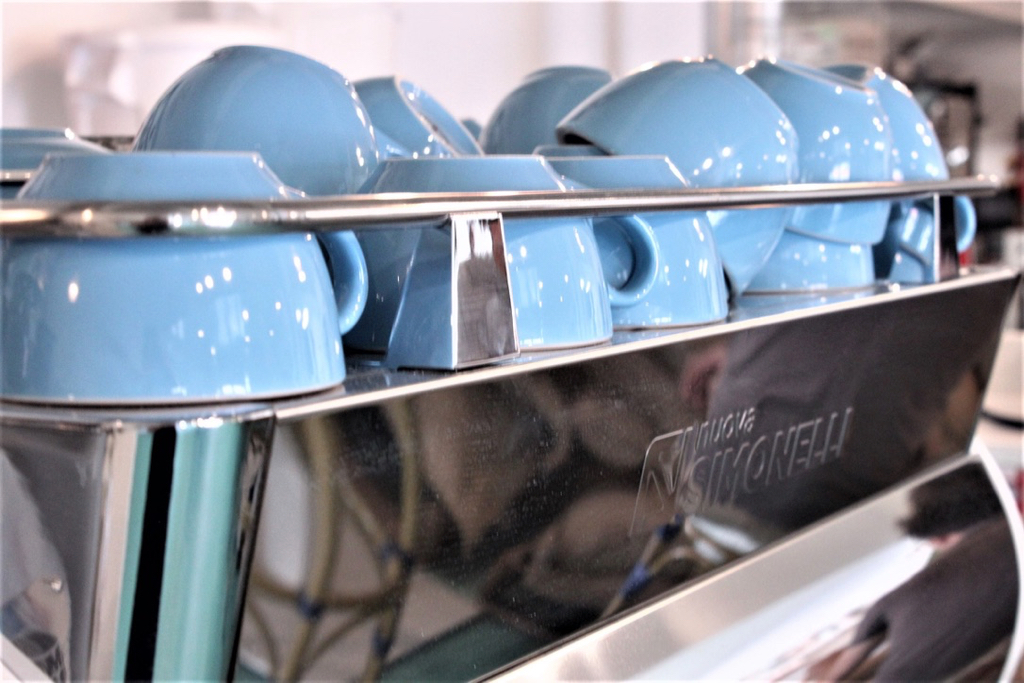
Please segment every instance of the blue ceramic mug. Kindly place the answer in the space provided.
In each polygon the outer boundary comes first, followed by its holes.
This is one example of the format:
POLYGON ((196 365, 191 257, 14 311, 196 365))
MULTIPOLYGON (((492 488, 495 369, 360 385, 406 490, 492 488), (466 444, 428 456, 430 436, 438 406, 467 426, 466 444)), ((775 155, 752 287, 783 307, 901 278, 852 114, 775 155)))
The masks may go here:
MULTIPOLYGON (((874 253, 876 268, 882 259, 885 274, 878 276, 893 282, 908 283, 926 283, 935 281, 937 275, 935 267, 937 230, 932 205, 926 201, 899 203, 893 208, 886 237, 882 244, 875 246, 874 253)), ((976 229, 976 214, 973 205, 967 197, 957 197, 954 207, 953 221, 957 234, 957 249, 962 253, 968 249, 976 229)))
MULTIPOLYGON (((590 219, 570 217, 543 219, 508 219, 504 221, 507 263, 518 338, 522 350, 553 349, 607 342, 613 331, 612 306, 630 306, 647 294, 654 285, 657 267, 657 243, 650 226, 635 218, 621 220, 637 262, 631 277, 619 288, 607 284, 590 219)), ((565 191, 565 186, 540 156, 505 156, 396 159, 384 160, 364 188, 366 193, 425 192, 565 191)), ((442 254, 422 253, 436 243, 423 240, 418 229, 357 231, 368 263, 370 282, 366 314, 344 340, 349 346, 365 351, 386 352, 402 303, 409 270, 413 261, 426 262, 433 258, 444 264, 451 248, 445 240, 442 254)), ((435 319, 450 316, 449 310, 402 310, 401 314, 435 319)))
MULTIPOLYGON (((47 154, 59 153, 106 154, 109 150, 79 138, 69 129, 33 128, 0 128, 0 174, 32 172, 40 165, 47 154)), ((9 180, 4 177, 0 183, 0 199, 12 199, 24 184, 24 180, 9 180)))
POLYGON ((746 293, 783 292, 803 292, 823 290, 862 288, 873 285, 876 279, 871 245, 830 240, 786 230, 768 260, 752 281, 746 293))
MULTIPOLYGON (((721 262, 705 212, 648 212, 640 217, 653 228, 659 246, 659 265, 657 279, 650 293, 630 306, 613 308, 612 313, 615 326, 621 328, 661 327, 700 324, 722 320, 728 315, 728 294, 721 262)), ((586 156, 582 157, 549 157, 548 162, 565 181, 589 188, 611 189, 634 188, 661 189, 680 189, 688 185, 667 158, 654 156, 642 157, 586 156)), ((632 254, 615 222, 601 218, 593 223, 606 276, 620 283, 634 268, 632 254)))
POLYGON ((546 144, 544 145, 539 145, 533 150, 533 154, 549 158, 564 157, 603 157, 610 156, 600 149, 592 145, 584 144, 546 144))
MULTIPOLYGON (((590 143, 610 155, 666 155, 693 188, 715 188, 792 183, 798 179, 797 136, 786 116, 760 88, 723 63, 711 58, 695 61, 666 61, 634 72, 597 90, 567 115, 556 127, 560 143, 590 143)), ((732 289, 739 293, 745 289, 777 243, 792 209, 786 208, 708 211, 708 218, 732 289)))
POLYGON ((0 244, 3 328, 0 349, 0 392, 4 397, 45 402, 116 403, 162 403, 252 399, 312 391, 336 385, 346 377, 340 336, 358 320, 366 301, 366 264, 352 233, 327 233, 321 241, 311 234, 293 233, 229 237, 233 214, 216 206, 219 200, 256 200, 267 202, 301 196, 280 182, 257 155, 229 153, 128 153, 124 154, 49 156, 19 195, 18 200, 70 200, 96 202, 168 201, 203 202, 222 225, 212 236, 138 237, 128 239, 4 238, 0 244))
POLYGON ((349 81, 328 66, 293 52, 261 46, 234 46, 220 49, 181 76, 160 98, 143 123, 135 142, 135 150, 209 150, 258 152, 282 182, 311 195, 331 195, 355 192, 378 163, 378 150, 368 114, 349 81))
MULTIPOLYGON (((779 60, 760 60, 743 69, 742 73, 766 92, 786 114, 796 130, 799 140, 800 180, 806 183, 817 183, 891 180, 892 136, 886 115, 874 91, 840 75, 779 60)), ((787 227, 791 231, 828 240, 871 245, 881 241, 885 232, 890 202, 869 201, 806 205, 797 206, 787 227)))
POLYGON ((529 154, 539 145, 556 144, 556 126, 565 115, 595 91, 611 82, 611 75, 605 70, 592 67, 567 65, 549 67, 531 73, 513 90, 502 99, 482 131, 480 140, 485 152, 489 154, 529 154))
MULTIPOLYGON (((949 175, 942 148, 931 122, 906 86, 879 68, 852 64, 834 65, 827 69, 875 90, 888 118, 893 137, 892 156, 892 180, 903 181, 947 180, 949 175)), ((902 282, 927 282, 934 278, 928 276, 921 280, 920 273, 932 273, 934 232, 924 226, 934 226, 930 201, 901 200, 893 203, 884 239, 874 248, 876 269, 879 276, 902 282), (921 237, 929 234, 930 243, 921 243, 921 237), (909 257, 918 263, 905 263, 909 257)), ((956 196, 954 222, 958 251, 962 253, 970 248, 976 232, 976 212, 969 197, 956 196)))
POLYGON ((382 77, 356 81, 353 86, 368 112, 376 134, 384 133, 385 145, 378 143, 386 157, 402 157, 479 155, 483 153, 472 134, 432 96, 421 88, 407 80, 394 77, 382 77))
POLYGON ((475 118, 465 118, 460 120, 460 122, 463 126, 473 137, 478 143, 482 132, 483 126, 475 118))

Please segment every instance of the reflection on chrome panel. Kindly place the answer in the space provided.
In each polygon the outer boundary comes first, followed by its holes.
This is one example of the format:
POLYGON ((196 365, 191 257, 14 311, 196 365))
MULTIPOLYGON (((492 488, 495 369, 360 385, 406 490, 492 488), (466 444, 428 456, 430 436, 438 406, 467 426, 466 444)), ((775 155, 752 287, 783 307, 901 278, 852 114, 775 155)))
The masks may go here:
POLYGON ((91 621, 90 613, 99 534, 98 521, 104 440, 99 434, 65 429, 54 434, 35 428, 6 425, 0 429, 0 501, 2 505, 2 595, 2 630, 4 637, 23 652, 43 672, 58 682, 82 676, 88 656, 91 621))
POLYGON ((624 614, 620 618, 523 661, 496 676, 502 681, 565 680, 996 680, 1005 667, 1018 606, 1018 566, 1008 524, 980 459, 966 456, 893 489, 735 563, 729 572, 717 572, 624 614))
POLYGON ((904 522, 904 567, 921 567, 874 602, 851 613, 847 626, 805 653, 786 653, 775 670, 753 678, 821 680, 994 680, 999 677, 1009 645, 1018 606, 1017 566, 1008 524, 982 468, 976 465, 962 468, 924 484, 910 494, 911 513, 904 522))
MULTIPOLYGON (((1005 301, 953 292, 942 298, 914 296, 885 307, 862 306, 837 315, 810 316, 482 382, 457 385, 281 426, 276 437, 267 494, 267 514, 260 536, 242 638, 241 663, 280 678, 478 678, 681 590, 698 590, 726 567, 740 567, 822 523, 966 451, 994 353, 1005 301), (275 546, 284 543, 295 553, 287 563, 275 546), (946 324, 948 310, 957 310, 957 325, 946 324)), ((843 677, 866 671, 897 678, 924 665, 904 624, 921 614, 906 606, 933 574, 973 584, 967 564, 989 552, 1001 557, 982 562, 993 576, 1016 567, 1000 511, 979 503, 992 493, 984 476, 960 474, 984 489, 955 520, 938 520, 925 499, 898 546, 913 557, 914 570, 859 604, 830 608, 827 632, 807 633, 796 658, 777 659, 795 643, 777 649, 754 676, 843 677)), ((999 588, 1006 615, 979 600, 978 637, 928 660, 924 672, 956 673, 999 644, 1017 604, 1013 578, 999 588)), ((868 527, 864 535, 904 533, 868 527)))

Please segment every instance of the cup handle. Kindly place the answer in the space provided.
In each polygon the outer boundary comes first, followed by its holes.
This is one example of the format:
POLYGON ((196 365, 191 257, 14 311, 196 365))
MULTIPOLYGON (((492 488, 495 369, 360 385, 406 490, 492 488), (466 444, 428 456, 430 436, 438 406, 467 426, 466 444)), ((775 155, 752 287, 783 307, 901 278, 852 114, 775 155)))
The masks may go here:
POLYGON ((659 249, 657 239, 652 228, 647 222, 637 215, 615 217, 615 220, 625 232, 634 255, 634 269, 629 279, 621 288, 609 287, 609 300, 613 308, 621 308, 631 306, 642 300, 652 289, 657 279, 659 263, 659 249))
POLYGON ((319 238, 326 252, 332 277, 335 298, 339 317, 338 321, 340 333, 343 335, 353 328, 363 312, 367 301, 368 289, 368 272, 365 259, 356 237, 351 231, 320 233, 319 238))
POLYGON ((977 223, 976 211, 971 198, 958 194, 955 198, 954 213, 954 221, 957 243, 957 251, 962 254, 969 249, 976 235, 977 223))

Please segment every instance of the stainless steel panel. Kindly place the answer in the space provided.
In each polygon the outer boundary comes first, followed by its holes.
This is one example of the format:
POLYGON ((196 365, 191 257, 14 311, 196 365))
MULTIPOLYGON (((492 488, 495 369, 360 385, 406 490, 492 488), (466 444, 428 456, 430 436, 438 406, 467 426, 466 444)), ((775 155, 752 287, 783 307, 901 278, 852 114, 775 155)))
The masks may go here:
POLYGON ((211 417, 167 422, 133 422, 115 417, 125 411, 95 409, 87 420, 71 410, 1 404, 0 413, 0 462, 3 466, 3 635, 54 680, 129 678, 223 678, 232 670, 273 424, 267 411, 234 421, 211 417))
POLYGON ((1011 532, 1009 515, 1017 516, 1013 507, 1002 508, 993 480, 978 458, 963 458, 901 485, 706 579, 508 670, 494 680, 838 680, 842 679, 903 680, 993 680, 1015 674, 1013 657, 1008 661, 1014 626, 1020 615, 1020 521, 1011 532))
MULTIPOLYGON (((320 432, 319 447, 306 435, 274 454, 298 462, 306 487, 287 496, 294 535, 309 534, 316 561, 297 558, 300 578, 288 584, 257 566, 246 624, 246 662, 290 661, 288 673, 314 677, 475 678, 604 624, 666 594, 702 585, 903 484, 960 462, 971 437, 1006 307, 1019 276, 1006 270, 970 275, 937 285, 854 294, 823 304, 816 297, 769 300, 740 303, 731 322, 692 330, 619 336, 610 347, 533 357, 457 374, 356 372, 344 390, 277 403, 282 433, 320 432), (258 628, 256 614, 273 617, 293 638, 258 628), (325 494, 333 495, 334 516, 322 516, 325 494)), ((713 611, 690 618, 691 628, 715 617, 713 611)), ((851 551, 870 552, 851 538, 851 551)), ((864 542, 889 544, 885 535, 864 542)))

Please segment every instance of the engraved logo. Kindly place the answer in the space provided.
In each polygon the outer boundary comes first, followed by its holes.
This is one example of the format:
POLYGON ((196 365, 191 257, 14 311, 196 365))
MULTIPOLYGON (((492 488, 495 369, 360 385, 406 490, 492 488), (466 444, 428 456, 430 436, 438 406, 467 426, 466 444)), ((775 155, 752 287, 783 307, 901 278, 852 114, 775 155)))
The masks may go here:
POLYGON ((695 514, 710 507, 731 504, 740 492, 752 494, 841 457, 854 410, 851 406, 769 433, 757 433, 756 409, 750 408, 709 420, 654 438, 647 448, 630 535, 650 530, 646 514, 663 511, 667 514, 695 514))

